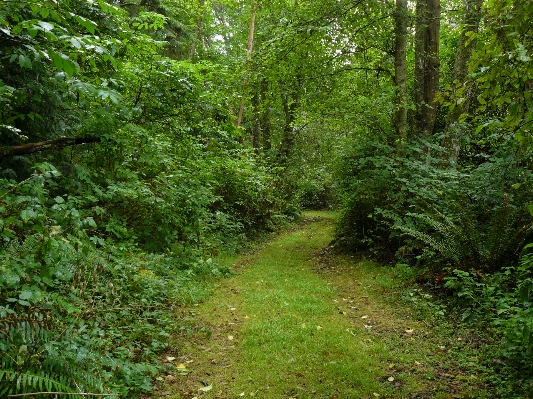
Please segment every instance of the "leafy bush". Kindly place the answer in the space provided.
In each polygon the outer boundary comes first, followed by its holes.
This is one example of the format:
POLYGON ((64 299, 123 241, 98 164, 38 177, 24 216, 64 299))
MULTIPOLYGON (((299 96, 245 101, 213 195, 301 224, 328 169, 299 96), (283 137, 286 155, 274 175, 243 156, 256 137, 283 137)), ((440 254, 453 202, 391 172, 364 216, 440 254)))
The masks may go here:
MULTIPOLYGON (((521 373, 521 378, 525 378, 533 372, 533 364, 530 359, 533 354, 533 277, 532 273, 533 259, 531 254, 527 254, 522 257, 519 267, 510 266, 492 274, 481 274, 475 271, 454 270, 446 279, 445 288, 451 291, 457 298, 457 306, 461 308, 463 321, 482 323, 491 327, 494 334, 501 338, 501 346, 496 356, 508 359, 514 367, 519 368, 521 373)), ((531 248, 531 243, 526 249, 531 248)))
POLYGON ((370 250, 383 257, 397 255, 418 264, 435 267, 441 270, 445 267, 468 270, 472 268, 495 271, 518 260, 522 248, 532 236, 533 220, 526 207, 533 193, 530 183, 531 173, 524 162, 527 156, 509 142, 482 164, 460 170, 443 168, 438 155, 442 148, 429 142, 412 145, 406 149, 406 153, 400 154, 389 146, 375 145, 376 154, 363 155, 353 154, 345 163, 352 165, 351 174, 344 179, 345 205, 337 242, 370 250))
POLYGON ((181 327, 173 311, 179 304, 199 301, 203 294, 197 282, 198 277, 224 274, 211 259, 201 259, 198 252, 185 259, 177 255, 151 255, 139 250, 132 244, 107 241, 98 235, 98 226, 89 214, 91 210, 79 210, 74 206, 84 202, 72 197, 50 195, 52 191, 57 192, 56 180, 60 179, 59 172, 49 164, 39 164, 31 178, 19 183, 0 180, 1 242, 4 250, 0 253, 0 306, 0 395, 41 391, 81 392, 104 393, 110 391, 130 396, 151 390, 151 378, 160 371, 153 363, 157 353, 167 346, 172 332, 181 327))
POLYGON ((394 197, 401 194, 400 183, 395 177, 398 166, 394 148, 385 143, 378 141, 354 142, 351 149, 342 159, 339 166, 340 178, 341 216, 336 235, 336 242, 338 246, 354 251, 369 251, 376 257, 382 259, 390 259, 391 254, 394 254, 400 243, 390 228, 390 222, 375 212, 379 209, 394 209, 400 213, 404 203, 403 199, 395 199, 394 197))
POLYGON ((216 212, 222 212, 228 216, 243 228, 242 232, 251 238, 260 231, 273 231, 277 225, 282 224, 285 219, 289 220, 296 215, 297 209, 295 198, 282 186, 286 183, 281 176, 275 176, 284 169, 269 168, 260 164, 252 158, 247 156, 247 152, 235 151, 232 157, 213 164, 213 191, 217 198, 211 208, 216 212))

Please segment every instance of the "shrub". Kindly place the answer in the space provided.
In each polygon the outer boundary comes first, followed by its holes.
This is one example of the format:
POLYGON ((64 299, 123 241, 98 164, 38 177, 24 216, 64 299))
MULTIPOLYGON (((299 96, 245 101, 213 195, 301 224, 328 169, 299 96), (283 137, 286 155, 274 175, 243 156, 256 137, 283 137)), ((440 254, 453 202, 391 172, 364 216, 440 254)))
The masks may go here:
POLYGON ((532 237, 533 220, 526 207, 532 195, 531 174, 525 162, 528 156, 508 142, 484 163, 460 170, 443 168, 439 154, 444 149, 429 142, 413 144, 400 155, 389 146, 374 145, 374 151, 367 154, 352 154, 345 163, 352 165, 351 174, 345 179, 344 190, 345 204, 337 241, 353 248, 367 249, 383 257, 397 255, 412 263, 428 266, 441 270, 446 267, 467 270, 474 268, 486 271, 495 271, 518 260, 521 249, 532 237))

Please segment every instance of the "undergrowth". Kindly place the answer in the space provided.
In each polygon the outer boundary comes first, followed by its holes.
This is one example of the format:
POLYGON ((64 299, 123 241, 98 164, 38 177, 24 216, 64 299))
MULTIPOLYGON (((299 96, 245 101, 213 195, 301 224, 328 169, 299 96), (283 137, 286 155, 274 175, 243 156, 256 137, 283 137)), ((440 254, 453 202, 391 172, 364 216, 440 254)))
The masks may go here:
POLYGON ((227 274, 227 268, 220 266, 201 249, 188 245, 185 250, 148 253, 132 240, 117 241, 98 234, 91 213, 76 207, 77 198, 70 196, 53 196, 54 182, 60 175, 54 167, 47 163, 37 165, 33 176, 20 183, 1 181, 0 202, 0 374, 0 397, 41 392, 40 397, 52 397, 46 392, 62 392, 69 397, 83 397, 75 394, 115 394, 126 397, 134 397, 151 390, 153 378, 159 371, 157 355, 169 345, 173 334, 186 323, 176 317, 177 306, 200 302, 209 288, 209 280, 227 274))

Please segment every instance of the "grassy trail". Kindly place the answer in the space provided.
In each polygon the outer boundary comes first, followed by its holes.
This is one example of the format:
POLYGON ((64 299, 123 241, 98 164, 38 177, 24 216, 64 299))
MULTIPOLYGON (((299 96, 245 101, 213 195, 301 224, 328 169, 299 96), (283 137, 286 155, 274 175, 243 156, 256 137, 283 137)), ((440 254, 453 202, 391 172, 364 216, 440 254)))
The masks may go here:
POLYGON ((442 398, 483 397, 471 376, 452 365, 450 353, 442 344, 442 339, 413 317, 405 303, 395 302, 395 280, 390 270, 368 262, 355 262, 352 258, 329 254, 327 250, 334 229, 334 216, 326 213, 315 213, 305 226, 276 238, 254 254, 239 260, 234 266, 235 276, 220 282, 211 298, 186 311, 203 326, 172 354, 179 371, 188 368, 184 375, 169 376, 153 395, 158 398, 183 399, 202 398, 209 399, 250 398, 280 399, 299 398, 442 398))

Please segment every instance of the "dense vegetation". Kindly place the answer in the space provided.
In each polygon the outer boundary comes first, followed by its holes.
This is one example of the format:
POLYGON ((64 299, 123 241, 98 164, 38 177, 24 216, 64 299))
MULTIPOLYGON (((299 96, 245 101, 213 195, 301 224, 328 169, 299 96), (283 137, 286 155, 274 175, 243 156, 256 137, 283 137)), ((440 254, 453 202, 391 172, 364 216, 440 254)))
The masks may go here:
POLYGON ((533 327, 532 227, 531 100, 533 2, 496 0, 363 1, 359 0, 295 1, 178 0, 106 1, 65 0, 5 1, 0 6, 0 395, 42 391, 112 393, 133 397, 149 390, 158 366, 153 360, 182 325, 172 312, 177 305, 201 299, 205 280, 227 272, 214 259, 219 252, 239 249, 244 242, 296 219, 301 208, 339 207, 342 212, 335 245, 387 262, 456 298, 464 320, 487 324, 502 341, 501 357, 526 380, 532 371, 533 327))

